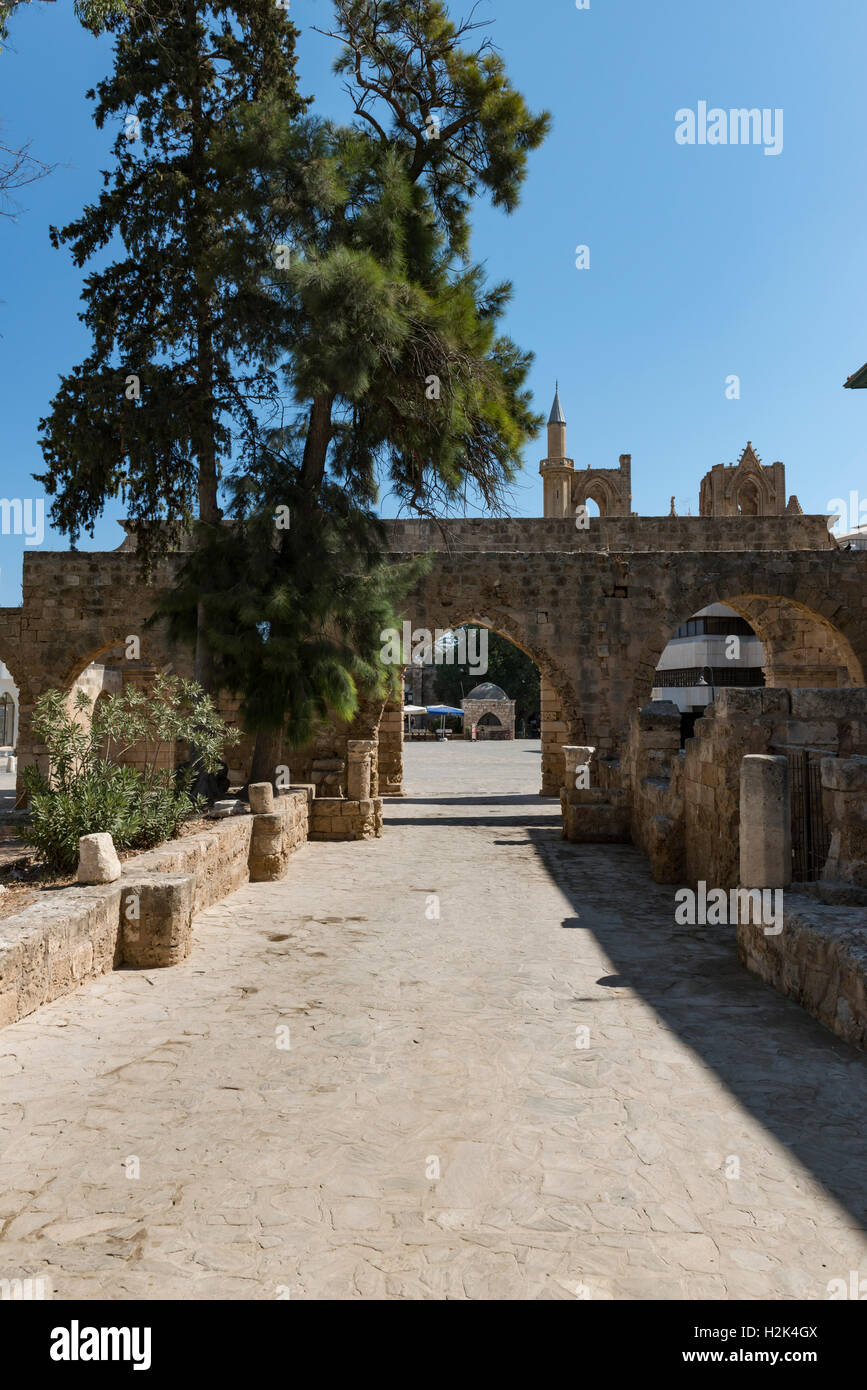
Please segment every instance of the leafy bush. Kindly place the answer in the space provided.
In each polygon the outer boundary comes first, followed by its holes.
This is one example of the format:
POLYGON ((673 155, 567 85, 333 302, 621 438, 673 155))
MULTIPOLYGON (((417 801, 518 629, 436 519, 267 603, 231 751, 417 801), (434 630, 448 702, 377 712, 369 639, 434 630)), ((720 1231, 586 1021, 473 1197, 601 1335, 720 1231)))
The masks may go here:
POLYGON ((33 725, 37 738, 45 745, 49 760, 48 773, 29 765, 20 774, 29 794, 32 821, 26 837, 55 872, 72 872, 78 863, 78 839, 84 834, 109 832, 118 848, 147 848, 174 836, 183 822, 201 810, 203 803, 189 795, 195 766, 176 771, 159 765, 162 750, 180 743, 192 746, 203 769, 211 773, 219 766, 223 747, 237 740, 237 732, 228 729, 207 696, 196 683, 160 676, 149 695, 131 687, 116 695, 103 696, 94 703, 81 691, 71 704, 62 691, 47 691, 35 705, 33 725), (135 750, 136 767, 119 762, 135 750))

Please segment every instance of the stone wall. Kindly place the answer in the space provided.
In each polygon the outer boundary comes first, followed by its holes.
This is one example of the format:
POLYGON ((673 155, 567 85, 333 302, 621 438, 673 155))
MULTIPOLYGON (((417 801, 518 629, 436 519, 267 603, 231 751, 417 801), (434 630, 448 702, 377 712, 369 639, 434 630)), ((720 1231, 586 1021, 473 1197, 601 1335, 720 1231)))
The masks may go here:
POLYGON ((822 780, 824 807, 831 835, 831 840, 824 875, 826 879, 856 885, 867 890, 867 756, 822 759, 822 780))
POLYGON ((401 703, 387 705, 380 722, 378 736, 378 763, 379 791, 384 796, 403 796, 404 721, 401 703))
POLYGON ((821 880, 792 887, 790 765, 784 756, 745 757, 742 767, 740 875, 743 885, 784 889, 783 918, 780 930, 743 920, 736 926, 740 962, 774 988, 798 1002, 838 1036, 859 1047, 867 1047, 867 757, 824 758, 821 765, 825 808, 831 835, 830 849, 821 880))
POLYGON ((630 811, 628 794, 622 785, 619 762, 599 758, 594 747, 566 745, 563 749, 565 768, 560 794, 564 839, 578 843, 627 843, 630 839, 630 811))
POLYGON ((378 798, 351 800, 343 798, 325 798, 317 797, 312 804, 309 838, 313 841, 347 841, 376 839, 382 837, 383 823, 382 800, 378 798))
POLYGON ((845 1041, 864 1049, 867 1044, 867 893, 860 904, 847 903, 840 895, 825 892, 822 885, 810 885, 812 891, 786 891, 783 929, 778 935, 768 935, 760 925, 740 923, 737 928, 738 950, 741 963, 782 994, 789 996, 845 1041))
MULTIPOLYGON (((350 722, 336 720, 319 726, 312 741, 301 749, 292 749, 286 744, 283 754, 286 763, 291 769, 293 785, 301 782, 313 784, 316 788, 316 795, 331 798, 347 795, 348 757, 347 749, 350 742, 368 741, 373 744, 371 767, 371 789, 373 796, 379 793, 379 760, 378 749, 380 726, 387 708, 384 700, 362 700, 355 718, 350 722)), ((391 771, 393 776, 395 766, 392 761, 391 771)))
POLYGON ((684 757, 680 749, 680 712, 671 702, 655 701, 646 706, 632 718, 621 765, 621 783, 628 797, 630 812, 630 832, 632 840, 647 855, 654 881, 664 883, 681 882, 684 869, 684 757))
POLYGON ((739 812, 741 759, 748 754, 767 754, 780 747, 810 747, 836 756, 867 753, 867 689, 829 690, 731 689, 719 692, 707 715, 695 724, 695 737, 686 744, 684 782, 685 881, 693 887, 700 879, 722 888, 736 887, 739 881, 739 812))
MULTIPOLYGON (((386 534, 394 556, 434 554, 431 570, 405 602, 403 618, 431 631, 475 623, 496 630, 528 654, 540 669, 545 694, 543 790, 556 796, 562 775, 555 750, 567 744, 594 746, 603 759, 619 757, 631 714, 647 702, 660 656, 676 627, 709 603, 726 603, 751 622, 768 655, 767 683, 864 684, 867 661, 867 552, 839 550, 822 517, 741 517, 594 518, 587 530, 577 530, 568 518, 386 523, 386 534)), ((145 583, 135 552, 127 546, 115 552, 26 553, 24 559, 22 607, 0 610, 0 653, 20 691, 19 767, 45 754, 34 742, 31 721, 34 700, 48 687, 68 690, 83 668, 135 634, 141 641, 140 661, 153 670, 189 671, 190 654, 169 645, 164 626, 146 627, 159 588, 172 587, 178 556, 168 556, 145 583)), ((377 739, 383 710, 363 709, 351 728, 323 731, 316 747, 282 754, 295 779, 311 781, 314 760, 340 761, 347 739, 377 739)), ((378 789, 378 767, 373 767, 374 795, 378 789)))
POLYGON ((277 833, 273 878, 285 874, 289 856, 308 838, 308 790, 294 787, 275 800, 275 814, 237 816, 218 821, 209 830, 167 843, 124 862, 121 878, 113 883, 40 894, 39 900, 14 916, 0 920, 0 1026, 13 1022, 67 993, 79 985, 124 963, 138 968, 171 965, 190 954, 193 917, 248 882, 256 862, 255 843, 258 832, 277 833))
MULTIPOLYGON (((654 701, 633 715, 620 757, 603 758, 590 747, 590 785, 585 789, 573 787, 563 772, 564 837, 579 843, 622 838, 621 831, 647 854, 655 882, 697 884, 700 880, 726 890, 739 885, 741 762, 746 755, 770 753, 791 746, 826 751, 831 759, 823 767, 824 800, 832 839, 830 876, 861 884, 867 875, 867 688, 831 690, 727 689, 719 692, 681 753, 679 745, 680 716, 674 705, 654 701)), ((574 748, 565 750, 574 763, 574 748)))
MULTIPOLYGON (((541 795, 547 797, 559 796, 563 780, 563 748, 578 739, 578 733, 570 740, 570 726, 564 718, 560 698, 552 683, 542 674, 540 685, 541 772, 541 795)), ((583 725, 578 732, 583 735, 583 725)))
POLYGON ((385 523, 389 543, 394 552, 438 552, 459 553, 589 551, 649 552, 748 551, 788 551, 836 549, 836 540, 830 533, 826 516, 720 517, 651 517, 623 516, 591 517, 588 529, 578 529, 573 515, 566 517, 450 520, 442 523, 423 520, 392 520, 385 523))

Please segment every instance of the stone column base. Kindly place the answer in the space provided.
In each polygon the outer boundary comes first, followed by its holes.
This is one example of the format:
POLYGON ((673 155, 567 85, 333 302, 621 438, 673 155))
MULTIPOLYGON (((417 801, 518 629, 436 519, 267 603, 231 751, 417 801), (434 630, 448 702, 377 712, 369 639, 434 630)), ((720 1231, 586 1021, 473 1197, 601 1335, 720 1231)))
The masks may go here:
POLYGON ((152 873, 137 879, 125 880, 122 888, 120 918, 123 962, 134 968, 161 968, 175 965, 188 957, 192 947, 192 927, 195 880, 194 874, 166 874, 152 873))
POLYGON ((341 798, 317 798, 312 802, 309 839, 313 841, 338 841, 375 839, 382 837, 382 797, 355 801, 341 798))

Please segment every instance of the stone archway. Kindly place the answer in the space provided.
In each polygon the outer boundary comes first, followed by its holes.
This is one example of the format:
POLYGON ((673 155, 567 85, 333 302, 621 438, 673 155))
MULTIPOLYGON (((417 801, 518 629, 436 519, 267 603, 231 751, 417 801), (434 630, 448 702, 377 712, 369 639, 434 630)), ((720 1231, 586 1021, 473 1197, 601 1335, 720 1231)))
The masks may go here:
MULTIPOLYGON (((841 550, 829 536, 825 519, 800 515, 651 518, 611 514, 577 530, 574 517, 385 522, 386 546, 393 557, 431 556, 430 570, 403 607, 416 627, 447 630, 469 623, 495 630, 526 653, 540 670, 542 690, 543 793, 556 796, 563 779, 563 744, 595 745, 601 759, 618 759, 629 717, 647 698, 661 651, 679 624, 711 602, 727 603, 748 620, 769 652, 769 677, 781 684, 863 683, 867 666, 867 552, 841 550)), ((35 755, 28 718, 35 698, 48 687, 66 688, 89 661, 133 633, 142 636, 141 657, 160 669, 170 662, 180 675, 190 654, 170 649, 160 628, 146 628, 158 588, 171 587, 179 556, 168 555, 147 584, 133 549, 104 553, 25 553, 22 608, 0 610, 0 650, 20 688, 19 741, 22 756, 35 755)), ((382 709, 361 716, 366 731, 380 728, 382 709)), ((578 475, 584 486, 593 487, 592 470, 578 475)))
MULTIPOLYGON (((556 642, 548 646, 536 637, 532 628, 541 624, 548 626, 547 614, 523 611, 518 607, 504 607, 484 584, 455 586, 451 581, 451 569, 449 565, 441 574, 435 569, 422 584, 402 616, 410 622, 413 630, 423 628, 432 634, 468 627, 482 628, 495 633, 529 657, 540 672, 542 769, 540 796, 557 797, 562 783, 563 746, 584 735, 584 726, 578 715, 575 694, 563 667, 555 658, 556 642)), ((403 722, 398 730, 394 707, 388 707, 385 717, 391 716, 388 725, 388 764, 394 770, 402 763, 403 722)), ((390 785, 398 786, 393 770, 390 785)))
POLYGON ((527 655, 540 672, 540 709, 541 771, 540 796, 558 797, 562 779, 563 757, 562 748, 569 743, 575 725, 569 722, 576 705, 574 694, 566 676, 549 651, 534 641, 525 630, 519 615, 512 613, 494 618, 489 606, 486 619, 465 617, 446 625, 450 627, 477 626, 492 631, 527 655))
POLYGON ((749 478, 740 485, 736 500, 736 509, 738 514, 746 516, 756 516, 760 514, 761 505, 758 485, 754 479, 749 478))
MULTIPOLYGON (((826 688, 861 687, 865 685, 865 657, 859 655, 850 637, 819 610, 800 600, 781 595, 717 592, 709 596, 706 591, 694 600, 695 605, 667 630, 658 627, 647 640, 635 673, 632 698, 633 708, 639 708, 649 700, 657 664, 666 645, 681 623, 710 603, 724 603, 748 622, 762 645, 765 657, 764 672, 766 686, 780 688, 826 688)), ((853 635, 864 654, 866 637, 861 624, 852 623, 853 635)), ((822 600, 817 597, 813 601, 818 605, 822 600)))

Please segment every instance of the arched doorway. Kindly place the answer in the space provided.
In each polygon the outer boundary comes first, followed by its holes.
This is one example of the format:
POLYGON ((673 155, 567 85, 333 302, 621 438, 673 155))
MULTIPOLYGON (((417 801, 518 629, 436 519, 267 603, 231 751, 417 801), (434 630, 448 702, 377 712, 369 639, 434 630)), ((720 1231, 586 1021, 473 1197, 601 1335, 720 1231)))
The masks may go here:
POLYGON ((416 725, 427 723, 427 739, 415 736, 404 749, 404 790, 418 790, 428 774, 444 789, 448 781, 456 794, 482 788, 493 797, 499 792, 539 798, 542 742, 542 680, 539 668, 529 653, 498 628, 468 622, 448 631, 452 637, 433 643, 433 659, 417 672, 414 688, 426 691, 425 705, 458 712, 451 716, 413 720, 416 725), (424 751, 437 743, 437 734, 444 722, 448 746, 439 745, 433 761, 424 751), (472 659, 458 659, 461 651, 472 659))
POLYGON ((681 746, 692 736, 695 723, 713 702, 719 690, 725 688, 756 688, 766 685, 765 668, 767 658, 762 644, 749 622, 727 604, 712 604, 700 610, 675 630, 662 653, 655 673, 650 698, 655 701, 667 701, 679 708, 681 719, 681 746))
MULTIPOLYGON (((645 642, 643 654, 635 669, 632 690, 632 708, 639 708, 648 702, 654 689, 663 689, 660 668, 664 652, 671 650, 670 644, 685 636, 700 638, 709 634, 692 634, 689 628, 699 615, 717 614, 720 609, 742 620, 743 626, 735 627, 730 617, 724 617, 719 628, 733 627, 732 633, 717 631, 717 641, 725 648, 728 636, 740 638, 728 648, 733 656, 708 663, 719 676, 717 686, 761 684, 771 688, 804 689, 835 689, 865 686, 865 667, 845 633, 814 607, 781 594, 735 593, 703 594, 690 613, 682 613, 678 621, 661 623, 645 642), (741 659, 752 635, 755 651, 748 662, 741 659), (755 673, 747 678, 739 667, 748 667, 755 673), (760 666, 754 653, 761 651, 760 666)), ((679 664, 693 668, 700 663, 685 660, 679 664)))
POLYGON ((0 750, 14 749, 17 717, 17 704, 11 692, 5 692, 0 695, 0 750))
POLYGON ((0 809, 12 810, 16 803, 16 784, 19 711, 19 689, 8 668, 0 661, 0 809))
POLYGON ((499 718, 491 712, 486 712, 478 721, 478 727, 483 729, 500 730, 504 727, 499 718))

